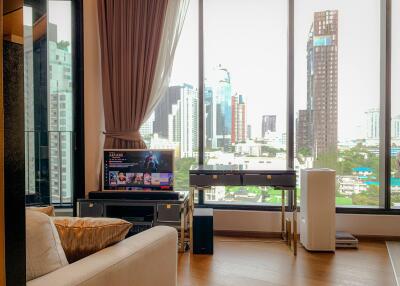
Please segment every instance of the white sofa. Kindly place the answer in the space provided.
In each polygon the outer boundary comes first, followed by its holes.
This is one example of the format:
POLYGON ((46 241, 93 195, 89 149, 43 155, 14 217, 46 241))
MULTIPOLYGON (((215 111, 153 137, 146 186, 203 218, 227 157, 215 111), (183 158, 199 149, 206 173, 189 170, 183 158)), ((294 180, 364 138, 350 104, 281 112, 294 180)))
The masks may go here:
POLYGON ((28 286, 96 286, 121 286, 125 285, 140 286, 177 286, 177 232, 174 228, 163 226, 158 226, 124 240, 114 245, 55 271, 28 282, 28 286))

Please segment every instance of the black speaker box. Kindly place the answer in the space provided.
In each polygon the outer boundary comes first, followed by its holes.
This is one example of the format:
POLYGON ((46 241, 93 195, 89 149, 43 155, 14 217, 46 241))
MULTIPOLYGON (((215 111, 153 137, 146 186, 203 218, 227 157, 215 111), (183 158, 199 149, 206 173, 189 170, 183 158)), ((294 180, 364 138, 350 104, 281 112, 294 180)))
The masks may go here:
POLYGON ((193 254, 213 254, 213 209, 200 208, 194 210, 193 219, 193 254))

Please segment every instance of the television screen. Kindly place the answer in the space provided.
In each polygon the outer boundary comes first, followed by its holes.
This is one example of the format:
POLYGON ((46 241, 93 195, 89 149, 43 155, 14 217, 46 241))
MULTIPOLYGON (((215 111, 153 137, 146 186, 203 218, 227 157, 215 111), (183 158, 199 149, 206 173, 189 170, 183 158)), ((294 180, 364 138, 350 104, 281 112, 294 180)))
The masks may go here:
POLYGON ((174 150, 140 150, 118 149, 112 150, 104 150, 103 165, 103 190, 143 190, 148 189, 169 190, 173 190, 173 172, 174 150))

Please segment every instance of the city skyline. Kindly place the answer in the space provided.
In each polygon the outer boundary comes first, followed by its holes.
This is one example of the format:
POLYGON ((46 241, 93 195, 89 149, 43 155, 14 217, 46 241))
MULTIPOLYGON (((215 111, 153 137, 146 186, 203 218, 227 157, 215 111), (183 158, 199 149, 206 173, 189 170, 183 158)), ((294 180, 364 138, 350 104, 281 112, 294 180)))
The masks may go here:
MULTIPOLYGON (((222 21, 218 21, 218 13, 224 11, 227 1, 205 1, 205 61, 206 79, 209 69, 220 63, 232 72, 232 87, 235 92, 245 94, 248 99, 248 109, 252 110, 247 119, 249 124, 253 126, 253 137, 261 137, 261 123, 259 119, 263 114, 276 113, 278 122, 277 132, 286 132, 286 36, 287 18, 285 1, 250 1, 252 5, 231 0, 229 13, 224 12, 222 21), (244 23, 250 18, 269 17, 269 21, 250 19, 248 24, 244 23), (257 77, 252 78, 247 73, 250 68, 257 77), (243 33, 246 37, 237 42, 237 40, 243 33), (242 58, 247 61, 246 65, 241 62, 242 58), (264 33, 269 37, 258 37, 264 33), (268 54, 260 51, 263 47, 268 54), (258 7, 256 13, 252 7, 258 7), (256 104, 264 101, 264 105, 256 104), (255 51, 252 46, 258 46, 255 51), (257 65, 263 65, 262 70, 257 65), (274 55, 272 60, 269 55, 274 55), (258 21, 256 25, 252 21, 258 21)), ((362 1, 358 0, 350 1, 338 0, 316 1, 305 0, 300 7, 295 7, 295 103, 295 112, 306 107, 307 71, 305 48, 314 11, 338 10, 341 15, 339 25, 341 41, 338 56, 338 141, 342 142, 363 137, 366 126, 364 113, 369 109, 379 107, 379 33, 379 1, 371 0, 362 1), (363 43, 363 49, 358 49, 356 43, 363 43), (355 15, 353 12, 359 11, 363 12, 355 15), (348 120, 344 121, 345 116, 348 120)), ((197 45, 197 6, 191 4, 177 51, 172 78, 173 84, 190 83, 197 87, 197 45)), ((400 114, 400 108, 392 104, 393 114, 400 114)), ((400 92, 399 84, 395 81, 392 86, 400 92)), ((393 44, 400 43, 396 36, 393 44)))

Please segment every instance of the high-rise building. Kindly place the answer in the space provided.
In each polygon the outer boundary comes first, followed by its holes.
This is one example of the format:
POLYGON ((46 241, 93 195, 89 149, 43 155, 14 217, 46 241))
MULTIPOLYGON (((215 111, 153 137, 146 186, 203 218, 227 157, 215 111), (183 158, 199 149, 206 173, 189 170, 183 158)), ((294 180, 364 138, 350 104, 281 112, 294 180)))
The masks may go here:
POLYGON ((153 127, 153 132, 157 134, 163 138, 168 138, 168 132, 169 134, 168 125, 168 116, 172 111, 172 106, 177 103, 180 98, 181 92, 181 86, 170 86, 167 90, 165 95, 161 98, 160 102, 156 105, 155 111, 153 127))
POLYGON ((252 139, 252 131, 251 126, 249 123, 247 126, 247 139, 250 140, 252 139))
POLYGON ((324 154, 329 153, 336 154, 337 150, 338 130, 338 10, 328 10, 314 13, 314 19, 312 37, 308 40, 312 43, 312 59, 311 66, 312 70, 310 74, 313 88, 310 92, 313 116, 313 124, 314 154, 318 158, 320 154, 324 154))
POLYGON ((261 136, 264 137, 266 132, 276 132, 276 115, 263 115, 262 118, 262 131, 261 136))
POLYGON ((338 10, 329 10, 314 13, 314 20, 311 26, 309 36, 307 43, 307 110, 299 112, 297 135, 299 143, 297 148, 307 147, 308 143, 298 136, 312 140, 312 153, 315 159, 324 154, 329 154, 335 157, 337 152, 338 128, 338 10))
POLYGON ((231 145, 232 121, 232 92, 230 74, 228 70, 220 65, 212 70, 210 76, 207 80, 207 84, 205 96, 205 102, 206 118, 209 118, 206 122, 206 144, 214 148, 221 148, 225 150, 229 149, 231 145))
POLYGON ((214 104, 213 97, 213 91, 211 87, 210 86, 206 86, 204 90, 204 107, 205 117, 204 115, 205 121, 205 128, 204 132, 206 136, 205 141, 206 148, 217 148, 217 141, 216 134, 214 134, 214 131, 216 131, 216 105, 214 104))
POLYGON ((198 149, 198 130, 197 126, 198 122, 198 94, 196 90, 194 90, 192 86, 185 84, 180 89, 180 94, 177 102, 171 106, 171 111, 168 115, 167 123, 168 125, 168 137, 169 141, 179 143, 180 158, 194 158, 198 149))
POLYGON ((234 143, 242 143, 246 141, 246 105, 243 98, 243 95, 241 95, 235 94, 232 98, 232 129, 231 142, 234 143))
POLYGON ((35 181, 36 181, 35 174, 35 146, 34 101, 33 56, 33 47, 32 26, 28 25, 24 25, 24 120, 25 142, 25 188, 26 194, 34 194, 36 190, 35 181))
POLYGON ((374 109, 369 109, 366 113, 365 111, 366 117, 366 125, 367 123, 366 130, 366 138, 369 139, 375 139, 375 140, 379 139, 379 113, 380 113, 378 108, 372 108, 374 109))
POLYGON ((61 44, 57 41, 57 30, 54 24, 49 23, 49 30, 54 32, 49 34, 48 50, 49 58, 49 84, 48 109, 49 150, 50 182, 50 194, 54 203, 61 202, 72 202, 72 168, 73 164, 72 159, 73 126, 72 113, 73 105, 72 96, 72 57, 67 45, 61 44))
POLYGON ((391 132, 393 140, 394 139, 400 139, 400 115, 398 115, 392 118, 392 127, 391 132))
POLYGON ((153 129, 154 125, 155 113, 153 112, 146 121, 147 122, 143 123, 140 129, 140 133, 143 138, 149 140, 149 137, 154 134, 153 129))
POLYGON ((311 128, 311 121, 310 114, 309 110, 299 110, 296 120, 296 153, 308 156, 312 155, 313 144, 311 128))

